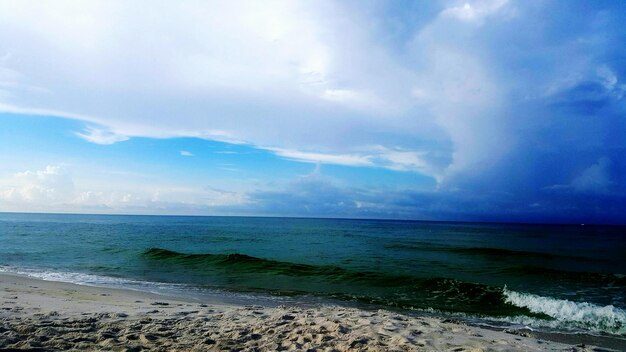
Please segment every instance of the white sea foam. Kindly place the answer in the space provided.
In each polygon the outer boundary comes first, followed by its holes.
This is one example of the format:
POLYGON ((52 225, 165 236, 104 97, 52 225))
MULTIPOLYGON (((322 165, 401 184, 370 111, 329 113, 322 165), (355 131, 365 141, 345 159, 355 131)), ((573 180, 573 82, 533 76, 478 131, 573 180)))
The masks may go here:
POLYGON ((612 305, 602 306, 597 305, 586 302, 572 302, 572 301, 547 297, 526 293, 520 293, 504 288, 503 295, 504 293, 506 303, 529 309, 532 313, 545 314, 555 319, 557 327, 574 328, 582 328, 600 332, 606 332, 614 334, 626 334, 626 311, 612 305))
POLYGON ((0 272, 4 272, 32 277, 48 281, 64 282, 82 285, 101 286, 109 286, 132 289, 138 287, 144 287, 157 284, 136 280, 88 274, 72 272, 65 272, 26 268, 18 268, 6 266, 0 266, 0 272))
POLYGON ((281 304, 286 304, 289 302, 288 298, 271 296, 241 293, 235 294, 217 289, 212 289, 205 287, 200 288, 183 284, 148 281, 137 280, 81 273, 57 271, 35 268, 29 268, 6 266, 0 265, 0 273, 2 272, 30 277, 47 281, 62 282, 88 286, 121 288, 177 297, 179 296, 194 299, 204 299, 201 297, 218 297, 213 300, 220 302, 243 302, 246 304, 256 304, 259 302, 269 302, 276 305, 281 304))

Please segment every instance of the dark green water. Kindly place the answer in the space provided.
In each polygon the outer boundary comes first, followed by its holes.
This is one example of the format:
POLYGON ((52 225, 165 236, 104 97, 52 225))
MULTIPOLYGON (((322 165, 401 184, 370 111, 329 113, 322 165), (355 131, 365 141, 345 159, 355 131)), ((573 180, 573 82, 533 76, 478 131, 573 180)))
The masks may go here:
POLYGON ((626 333, 626 227, 524 225, 358 220, 216 217, 124 216, 16 214, 0 213, 0 269, 55 280, 92 284, 123 286, 151 290, 168 288, 169 292, 220 292, 224 295, 254 294, 258 297, 288 297, 292 299, 341 302, 409 311, 422 311, 533 327, 619 336, 626 333))

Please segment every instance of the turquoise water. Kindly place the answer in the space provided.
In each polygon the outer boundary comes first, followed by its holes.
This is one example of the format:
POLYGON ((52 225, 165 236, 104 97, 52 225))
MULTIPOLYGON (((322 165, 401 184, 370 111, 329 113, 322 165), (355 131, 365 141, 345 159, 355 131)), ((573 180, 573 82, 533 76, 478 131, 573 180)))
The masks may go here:
POLYGON ((172 292, 219 292, 225 296, 252 295, 259 297, 341 302, 413 312, 428 312, 490 322, 616 336, 626 336, 626 227, 520 225, 398 221, 231 217, 128 216, 27 214, 2 213, 0 217, 0 269, 54 280, 155 290, 167 288, 172 292))

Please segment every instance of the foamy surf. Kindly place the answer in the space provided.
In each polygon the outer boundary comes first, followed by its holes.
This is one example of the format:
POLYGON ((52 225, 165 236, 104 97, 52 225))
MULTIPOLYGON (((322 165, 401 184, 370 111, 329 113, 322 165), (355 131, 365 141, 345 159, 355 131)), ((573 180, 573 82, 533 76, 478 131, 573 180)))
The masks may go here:
POLYGON ((622 335, 626 334, 626 311, 610 305, 604 306, 595 305, 587 302, 576 302, 531 294, 527 293, 522 293, 510 290, 505 287, 503 291, 505 302, 520 307, 526 308, 534 313, 547 315, 555 319, 556 326, 563 328, 577 328, 588 329, 592 331, 622 335))
POLYGON ((242 304, 246 305, 259 304, 270 307, 289 304, 291 302, 288 297, 280 297, 240 292, 231 292, 205 287, 197 287, 184 284, 137 280, 132 279, 73 272, 67 272, 30 268, 22 268, 0 265, 0 273, 4 273, 28 277, 48 281, 67 283, 79 285, 139 291, 172 297, 182 297, 187 299, 200 300, 207 299, 211 301, 232 304, 242 304))
POLYGON ((142 286, 149 283, 136 280, 95 275, 82 273, 53 271, 11 267, 5 266, 0 266, 0 272, 11 273, 35 278, 47 281, 63 282, 83 285, 119 287, 132 288, 132 286, 142 286))

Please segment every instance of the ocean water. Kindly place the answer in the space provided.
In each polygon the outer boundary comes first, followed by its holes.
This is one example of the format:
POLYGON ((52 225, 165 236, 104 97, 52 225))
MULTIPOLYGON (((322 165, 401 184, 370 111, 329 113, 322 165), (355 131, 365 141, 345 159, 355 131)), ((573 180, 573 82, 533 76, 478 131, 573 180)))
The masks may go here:
POLYGON ((0 271, 15 272, 52 280, 193 295, 200 300, 208 294, 279 302, 327 302, 353 304, 366 308, 383 308, 412 313, 449 316, 492 325, 511 325, 568 333, 581 333, 622 338, 626 336, 626 227, 492 224, 370 220, 277 218, 74 215, 0 213, 0 271))

